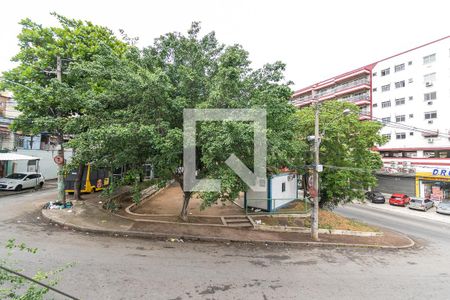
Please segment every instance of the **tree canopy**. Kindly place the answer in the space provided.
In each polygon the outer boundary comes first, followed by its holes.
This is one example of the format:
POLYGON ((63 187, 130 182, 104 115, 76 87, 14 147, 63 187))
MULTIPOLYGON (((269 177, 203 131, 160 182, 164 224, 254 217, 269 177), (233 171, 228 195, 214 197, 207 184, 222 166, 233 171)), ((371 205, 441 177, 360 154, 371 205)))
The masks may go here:
POLYGON ((69 65, 73 62, 88 61, 105 46, 109 47, 119 55, 124 54, 128 46, 115 37, 109 29, 86 22, 70 19, 57 14, 53 13, 59 22, 59 26, 53 27, 45 27, 26 18, 20 22, 22 30, 18 37, 20 50, 18 54, 11 59, 19 64, 18 66, 9 71, 3 73, 4 78, 9 80, 3 83, 5 88, 13 91, 14 97, 18 104, 17 108, 22 114, 13 122, 13 128, 19 131, 35 133, 46 132, 56 135, 71 133, 66 130, 66 124, 74 117, 85 112, 88 106, 78 97, 78 93, 73 89, 79 78, 72 76, 67 76, 69 65), (63 79, 60 83, 56 78, 57 59, 58 55, 63 61, 63 79))
MULTIPOLYGON (((291 91, 283 76, 285 66, 280 62, 265 65, 260 69, 252 70, 247 52, 239 45, 226 46, 218 42, 213 31, 201 36, 199 23, 193 23, 187 34, 169 33, 156 39, 154 44, 141 50, 132 47, 123 58, 107 49, 92 61, 72 65, 72 73, 84 79, 80 87, 99 108, 82 117, 87 125, 86 130, 75 136, 71 143, 77 150, 77 156, 114 166, 126 164, 138 167, 144 163, 151 163, 160 178, 172 178, 183 184, 183 175, 179 168, 183 166, 183 109, 188 108, 264 108, 267 112, 268 166, 274 170, 283 166, 294 166, 298 157, 298 141, 293 133, 295 109, 289 102, 291 91)), ((197 133, 197 167, 200 178, 216 178, 222 180, 222 192, 202 194, 205 206, 220 200, 233 199, 246 187, 242 180, 225 165, 225 160, 233 153, 243 161, 249 169, 253 167, 253 125, 246 122, 199 122, 197 133)), ((192 193, 185 192, 186 207, 192 193)))

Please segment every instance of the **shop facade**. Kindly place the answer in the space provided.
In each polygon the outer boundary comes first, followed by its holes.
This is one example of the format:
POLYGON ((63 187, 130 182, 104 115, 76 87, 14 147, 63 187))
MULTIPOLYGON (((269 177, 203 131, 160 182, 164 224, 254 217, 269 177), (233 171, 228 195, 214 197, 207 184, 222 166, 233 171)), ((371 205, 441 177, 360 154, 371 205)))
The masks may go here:
POLYGON ((423 198, 428 198, 432 200, 441 200, 450 199, 450 167, 430 167, 426 168, 418 168, 416 175, 416 196, 423 198))

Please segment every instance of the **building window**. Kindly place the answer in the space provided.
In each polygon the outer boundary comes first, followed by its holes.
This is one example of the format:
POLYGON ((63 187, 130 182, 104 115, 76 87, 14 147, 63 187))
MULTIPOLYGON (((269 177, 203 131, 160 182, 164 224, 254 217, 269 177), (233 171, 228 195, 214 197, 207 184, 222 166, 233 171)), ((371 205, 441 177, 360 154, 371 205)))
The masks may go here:
POLYGON ((409 135, 412 136, 414 135, 414 132, 410 132, 409 135))
POLYGON ((379 153, 383 156, 381 157, 390 157, 390 155, 391 157, 390 152, 381 152, 379 153))
POLYGON ((394 69, 396 71, 394 72, 398 72, 401 71, 405 69, 405 64, 403 63, 404 64, 396 65, 394 69))
POLYGON ((408 65, 412 65, 412 61, 410 61, 409 60, 408 65))
POLYGON ((403 153, 401 152, 392 152, 392 156, 395 157, 399 158, 397 157, 403 157, 403 153))
POLYGON ((385 101, 380 104, 382 104, 382 108, 391 107, 391 101, 389 100, 390 101, 385 101))
POLYGON ((449 155, 449 151, 439 151, 438 153, 438 157, 441 158, 448 158, 450 157, 449 155))
POLYGON ((375 92, 377 91, 377 88, 373 88, 372 91, 375 92))
MULTIPOLYGON (((417 157, 417 151, 408 151, 406 152, 407 151, 403 152, 403 157, 407 157, 409 158, 413 157, 417 157)), ((414 132, 410 132, 410 133, 410 135, 412 135, 411 133, 413 133, 414 132)))
POLYGON ((385 92, 390 90, 390 84, 386 85, 383 85, 382 88, 382 92, 385 92))
POLYGON ((374 77, 377 76, 377 72, 373 72, 372 76, 374 77))
POLYGON ((286 184, 287 183, 283 182, 281 188, 282 188, 282 192, 285 192, 286 190, 286 184))
POLYGON ((402 132, 400 133, 396 133, 396 139, 406 139, 406 133, 402 132))
POLYGON ((385 123, 387 123, 391 121, 391 118, 389 117, 384 117, 386 118, 382 118, 382 122, 385 123))
POLYGON ((426 87, 434 86, 433 85, 433 84, 436 80, 436 73, 432 73, 424 75, 424 82, 426 87))
POLYGON ((395 104, 397 105, 401 105, 405 104, 405 98, 398 98, 400 99, 395 99, 395 104))
POLYGON ((405 87, 405 82, 404 80, 402 81, 396 82, 395 84, 395 88, 400 88, 405 87))
POLYGON ((391 140, 391 134, 382 134, 382 136, 388 140, 391 140))
POLYGON ((409 100, 413 100, 413 96, 409 96, 408 100, 409 98, 409 100))
POLYGON ((381 76, 385 76, 390 74, 390 68, 388 68, 381 71, 381 76))
POLYGON ((405 122, 405 115, 398 115, 400 116, 396 116, 396 122, 405 122))
POLYGON ((424 101, 436 100, 436 92, 428 92, 430 93, 425 93, 424 96, 424 101))
POLYGON ((436 156, 435 151, 424 151, 423 154, 424 157, 427 158, 434 158, 436 156))
POLYGON ((376 102, 374 105, 373 103, 373 107, 377 107, 377 106, 376 102))
POLYGON ((436 119, 437 117, 437 112, 435 111, 431 111, 433 112, 426 112, 424 113, 425 119, 426 120, 432 119, 436 119))
POLYGON ((415 116, 413 114, 409 114, 409 118, 413 118, 415 116))
POLYGON ((428 64, 432 63, 436 61, 436 54, 433 54, 425 56, 423 58, 423 64, 428 64))

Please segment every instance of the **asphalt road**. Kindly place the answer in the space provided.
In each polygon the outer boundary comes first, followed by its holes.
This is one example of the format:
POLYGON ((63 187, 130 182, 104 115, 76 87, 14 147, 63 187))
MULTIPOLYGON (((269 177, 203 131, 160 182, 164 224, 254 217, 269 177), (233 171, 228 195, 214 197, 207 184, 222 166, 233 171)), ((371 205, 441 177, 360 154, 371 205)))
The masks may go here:
MULTIPOLYGON (((446 223, 419 218, 403 214, 398 214, 384 210, 378 210, 378 209, 356 204, 351 204, 336 209, 335 212, 339 213, 344 216, 364 221, 364 222, 398 231, 407 235, 412 236, 417 240, 430 245, 434 248, 450 251, 450 224, 446 223)), ((400 208, 405 210, 408 208, 400 208)), ((425 212, 417 212, 421 214, 425 212)), ((449 218, 450 216, 444 216, 449 218)))
MULTIPOLYGON (((50 225, 39 219, 39 207, 50 197, 54 197, 55 191, 42 191, 10 197, 0 198, 0 239, 2 243, 10 237, 40 249, 36 255, 20 254, 14 257, 27 275, 39 269, 50 270, 74 262, 74 266, 64 271, 57 287, 81 299, 394 299, 448 299, 450 294, 450 270, 448 226, 432 224, 423 220, 398 220, 398 217, 354 207, 339 209, 341 213, 400 230, 417 237, 420 246, 406 250, 390 250, 327 248, 258 246, 247 244, 186 243, 147 240, 82 234, 50 225)), ((49 295, 56 299, 63 299, 54 294, 49 295)))

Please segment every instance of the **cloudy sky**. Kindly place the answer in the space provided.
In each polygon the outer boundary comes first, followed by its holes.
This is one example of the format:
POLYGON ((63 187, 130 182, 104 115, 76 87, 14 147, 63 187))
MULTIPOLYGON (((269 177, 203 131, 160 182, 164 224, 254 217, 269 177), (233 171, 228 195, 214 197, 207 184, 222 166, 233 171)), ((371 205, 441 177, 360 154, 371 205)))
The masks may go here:
POLYGON ((445 36, 450 34, 449 0, 408 1, 398 0, 357 1, 353 0, 276 1, 198 0, 123 1, 67 0, 16 0, 2 2, 0 21, 0 71, 5 71, 13 66, 9 59, 18 51, 16 35, 20 32, 19 20, 26 17, 45 25, 55 25, 55 20, 49 13, 54 11, 69 17, 89 20, 95 23, 109 27, 116 32, 123 28, 129 35, 139 37, 139 46, 150 45, 157 36, 170 31, 186 31, 192 21, 201 21, 205 32, 215 30, 220 41, 229 44, 240 43, 249 51, 254 67, 259 67, 265 63, 280 60, 287 64, 286 78, 295 82, 294 88, 299 88, 370 63, 391 55, 445 36))

